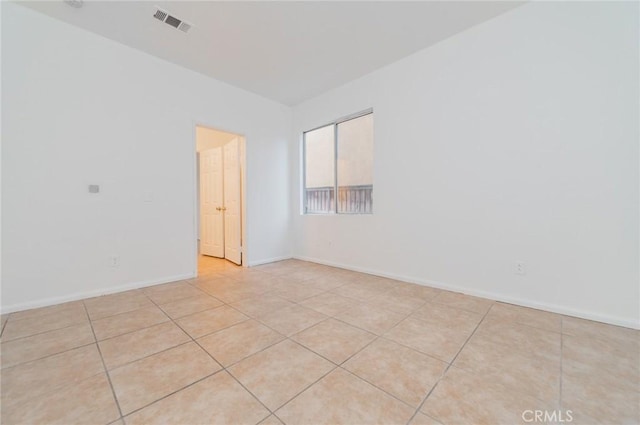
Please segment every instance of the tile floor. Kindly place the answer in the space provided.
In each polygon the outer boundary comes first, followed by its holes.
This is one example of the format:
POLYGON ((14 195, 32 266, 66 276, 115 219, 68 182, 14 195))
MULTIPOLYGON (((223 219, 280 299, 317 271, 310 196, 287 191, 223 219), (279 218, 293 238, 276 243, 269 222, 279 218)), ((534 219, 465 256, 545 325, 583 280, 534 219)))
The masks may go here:
POLYGON ((535 411, 546 411, 557 424, 572 418, 575 424, 636 424, 640 422, 640 332, 301 261, 290 260, 247 269, 219 260, 202 258, 198 278, 2 316, 1 355, 1 423, 6 424, 384 424, 504 424, 533 423, 535 411))

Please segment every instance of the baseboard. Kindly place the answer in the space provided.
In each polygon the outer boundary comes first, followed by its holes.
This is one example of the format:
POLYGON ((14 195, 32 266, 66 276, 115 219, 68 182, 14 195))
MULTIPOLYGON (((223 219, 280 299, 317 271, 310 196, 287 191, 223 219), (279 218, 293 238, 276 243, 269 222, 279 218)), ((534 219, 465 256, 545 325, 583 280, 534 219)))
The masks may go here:
POLYGON ((188 274, 178 275, 138 282, 106 288, 83 292, 78 292, 64 296, 48 298, 29 302, 10 305, 2 308, 2 314, 11 313, 19 311, 48 306, 104 295, 160 284, 189 279, 196 277, 192 272, 188 274))
POLYGON ((640 329, 640 323, 631 320, 594 313, 559 305, 533 302, 527 300, 475 289, 445 283, 431 280, 383 272, 366 268, 358 267, 336 262, 326 261, 316 258, 301 256, 293 256, 293 258, 339 268, 393 279, 402 281, 461 293, 507 303, 565 315, 634 329, 640 329))
POLYGON ((290 255, 287 256, 274 257, 272 258, 259 260, 248 262, 248 267, 251 267, 270 263, 280 261, 291 259, 294 257, 290 255))

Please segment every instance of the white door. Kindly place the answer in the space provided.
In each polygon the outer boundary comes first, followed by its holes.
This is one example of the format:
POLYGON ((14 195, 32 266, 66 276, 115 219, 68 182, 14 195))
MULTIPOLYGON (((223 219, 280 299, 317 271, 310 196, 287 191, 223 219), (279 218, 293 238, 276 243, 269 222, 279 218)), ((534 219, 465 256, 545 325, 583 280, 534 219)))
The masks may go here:
POLYGON ((225 258, 239 265, 241 264, 241 179, 240 160, 239 139, 237 138, 223 145, 224 157, 224 195, 225 219, 224 223, 225 231, 224 241, 225 247, 224 252, 225 258))
POLYGON ((219 257, 224 259, 224 213, 222 209, 223 205, 223 166, 222 147, 200 151, 200 252, 204 255, 219 257))

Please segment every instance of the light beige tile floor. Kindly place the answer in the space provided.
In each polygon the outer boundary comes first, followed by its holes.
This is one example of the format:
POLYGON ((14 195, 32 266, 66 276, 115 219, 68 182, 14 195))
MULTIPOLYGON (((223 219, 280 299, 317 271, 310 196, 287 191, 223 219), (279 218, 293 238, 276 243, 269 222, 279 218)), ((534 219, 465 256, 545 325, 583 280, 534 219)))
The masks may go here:
POLYGON ((222 260, 201 257, 198 278, 1 316, 1 424, 311 424, 419 424, 436 425, 529 423, 535 410, 566 419, 568 409, 576 424, 640 424, 640 332, 450 292, 296 260, 283 261, 246 269, 222 260))

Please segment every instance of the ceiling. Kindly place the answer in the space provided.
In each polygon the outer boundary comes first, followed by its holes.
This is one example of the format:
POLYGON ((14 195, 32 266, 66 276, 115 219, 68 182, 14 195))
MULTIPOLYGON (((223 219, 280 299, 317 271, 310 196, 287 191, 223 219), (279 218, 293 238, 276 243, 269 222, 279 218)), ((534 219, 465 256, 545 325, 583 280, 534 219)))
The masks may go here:
POLYGON ((61 0, 20 2, 25 6, 174 63, 287 105, 294 105, 361 76, 516 7, 523 3, 514 1, 357 1, 283 2, 259 1, 255 2, 233 1, 85 1, 82 8, 73 8, 61 0), (186 34, 154 18, 156 5, 179 19, 192 23, 194 27, 186 34))

